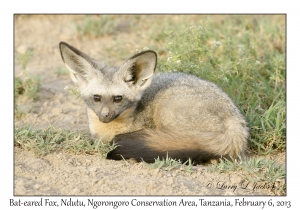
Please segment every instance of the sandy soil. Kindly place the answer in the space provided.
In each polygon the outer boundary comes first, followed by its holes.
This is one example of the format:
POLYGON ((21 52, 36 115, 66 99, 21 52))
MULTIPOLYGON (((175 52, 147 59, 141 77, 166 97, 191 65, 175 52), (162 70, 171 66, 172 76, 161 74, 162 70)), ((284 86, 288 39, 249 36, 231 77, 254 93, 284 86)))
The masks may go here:
MULTIPOLYGON (((180 170, 165 170, 151 169, 142 163, 136 163, 121 161, 113 161, 100 158, 96 155, 77 155, 66 153, 54 152, 40 158, 29 151, 15 147, 14 152, 14 171, 15 195, 274 195, 269 189, 253 189, 255 183, 249 183, 246 188, 245 176, 242 172, 233 174, 221 174, 210 172, 207 166, 200 165, 192 167, 195 172, 191 173, 180 170)), ((63 89, 67 85, 72 85, 71 80, 68 75, 60 75, 56 73, 58 67, 63 66, 58 47, 59 41, 65 41, 75 46, 95 58, 102 58, 109 63, 121 64, 114 58, 108 56, 105 50, 109 47, 113 50, 117 50, 117 43, 121 40, 136 40, 137 34, 124 29, 114 36, 108 36, 95 39, 81 38, 77 36, 75 22, 81 20, 83 16, 40 16, 36 17, 28 16, 15 16, 15 54, 24 53, 29 49, 33 50, 34 55, 28 64, 27 68, 30 73, 39 75, 42 80, 41 90, 39 94, 40 98, 37 102, 27 101, 20 101, 18 105, 29 112, 22 119, 14 121, 16 126, 29 125, 38 128, 43 128, 53 125, 68 130, 88 132, 87 121, 84 103, 69 94, 63 89)), ((143 47, 133 41, 127 41, 128 55, 132 54, 136 47, 143 47)), ((274 158, 281 164, 285 164, 285 154, 280 154, 274 158)), ((15 71, 16 76, 21 73, 21 68, 16 62, 15 71)))

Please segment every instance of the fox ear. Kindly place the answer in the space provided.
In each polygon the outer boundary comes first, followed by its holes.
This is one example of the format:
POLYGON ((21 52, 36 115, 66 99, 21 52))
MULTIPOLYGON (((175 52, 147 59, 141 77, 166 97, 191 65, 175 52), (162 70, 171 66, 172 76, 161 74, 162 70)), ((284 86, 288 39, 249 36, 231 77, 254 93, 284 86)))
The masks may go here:
POLYGON ((86 85, 89 80, 95 75, 94 67, 94 63, 92 58, 70 45, 64 42, 60 42, 59 46, 60 50, 61 56, 66 66, 70 72, 71 79, 72 79, 74 83, 80 85, 78 86, 86 85))
POLYGON ((133 85, 139 88, 143 89, 150 85, 151 81, 151 77, 153 76, 156 66, 157 62, 157 55, 154 51, 148 50, 149 51, 144 51, 133 56, 129 59, 121 66, 120 71, 122 77, 125 82, 131 85, 133 85))

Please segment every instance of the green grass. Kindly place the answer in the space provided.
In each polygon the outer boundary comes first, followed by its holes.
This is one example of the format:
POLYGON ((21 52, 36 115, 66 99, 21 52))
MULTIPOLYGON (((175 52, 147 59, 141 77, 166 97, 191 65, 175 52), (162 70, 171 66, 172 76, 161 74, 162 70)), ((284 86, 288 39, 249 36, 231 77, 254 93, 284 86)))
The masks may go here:
POLYGON ((176 160, 169 157, 167 153, 166 158, 161 159, 158 157, 155 161, 154 163, 150 164, 143 161, 144 165, 145 165, 150 168, 155 169, 171 170, 176 169, 180 169, 189 172, 193 172, 192 168, 193 166, 191 159, 190 159, 184 163, 179 160, 176 160))
POLYGON ((14 142, 15 146, 17 146, 28 149, 34 151, 37 156, 43 156, 53 151, 58 150, 62 150, 76 154, 97 154, 101 157, 105 158, 108 152, 114 149, 116 146, 115 144, 111 144, 106 141, 105 142, 100 138, 93 140, 86 134, 79 133, 75 132, 62 130, 58 128, 53 127, 49 127, 41 130, 35 130, 28 126, 24 126, 26 127, 15 128, 15 137, 14 142))
POLYGON ((17 106, 17 103, 20 97, 22 97, 27 101, 32 99, 33 101, 37 101, 39 98, 38 92, 39 92, 41 85, 41 80, 39 76, 40 75, 34 75, 28 72, 27 67, 28 64, 33 55, 33 52, 29 49, 26 53, 22 54, 18 54, 16 57, 17 64, 21 66, 22 70, 21 69, 21 74, 17 76, 15 76, 14 81, 14 102, 15 106, 14 109, 15 117, 18 119, 22 117, 25 113, 22 109, 17 106))
POLYGON ((135 22, 133 16, 131 16, 131 21, 127 20, 127 15, 86 15, 81 21, 75 24, 76 26, 77 31, 81 36, 96 37, 108 35, 113 35, 123 31, 130 31, 132 27, 133 22, 136 23, 137 21, 136 19, 135 22))
POLYGON ((247 171, 250 174, 255 174, 255 178, 249 178, 250 181, 262 181, 273 182, 277 181, 284 180, 286 175, 285 171, 283 170, 281 166, 276 166, 274 161, 266 161, 264 158, 260 157, 256 158, 252 157, 244 160, 239 161, 235 161, 237 160, 232 161, 228 159, 221 159, 219 163, 212 163, 212 167, 210 169, 213 171, 223 172, 243 170, 247 171))
POLYGON ((26 52, 22 54, 18 54, 16 57, 16 59, 18 63, 21 67, 24 71, 25 70, 33 55, 33 51, 31 50, 27 50, 26 52))
POLYGON ((29 62, 33 55, 33 51, 29 50, 25 52, 27 53, 22 54, 18 54, 16 57, 17 64, 21 66, 22 70, 22 71, 20 75, 15 77, 14 80, 14 94, 15 100, 21 95, 26 95, 27 98, 31 98, 34 100, 38 100, 38 94, 37 94, 40 88, 41 84, 40 78, 39 76, 35 76, 29 73, 26 69, 29 62))
POLYGON ((27 72, 26 72, 24 77, 15 77, 14 80, 14 86, 15 84, 14 92, 15 100, 22 95, 26 96, 28 99, 32 99, 35 101, 39 99, 38 93, 40 89, 41 85, 41 82, 40 77, 31 75, 27 72))

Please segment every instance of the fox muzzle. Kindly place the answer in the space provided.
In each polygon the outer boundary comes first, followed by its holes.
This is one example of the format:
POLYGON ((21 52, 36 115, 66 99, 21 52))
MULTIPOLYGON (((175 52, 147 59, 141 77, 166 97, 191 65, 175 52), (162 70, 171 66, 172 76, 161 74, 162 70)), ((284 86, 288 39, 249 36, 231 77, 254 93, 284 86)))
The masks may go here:
POLYGON ((99 115, 98 116, 100 121, 104 123, 108 123, 115 119, 115 116, 113 111, 110 111, 108 107, 104 107, 101 111, 99 115))

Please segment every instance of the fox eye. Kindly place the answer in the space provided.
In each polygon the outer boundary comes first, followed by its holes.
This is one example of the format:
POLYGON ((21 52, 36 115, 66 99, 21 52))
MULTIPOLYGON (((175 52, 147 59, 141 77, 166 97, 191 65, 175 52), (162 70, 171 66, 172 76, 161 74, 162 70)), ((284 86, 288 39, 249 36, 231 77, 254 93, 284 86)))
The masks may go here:
POLYGON ((94 95, 94 101, 97 102, 101 101, 101 96, 99 95, 94 95))
POLYGON ((113 101, 113 102, 118 103, 122 101, 122 96, 114 96, 113 101))

